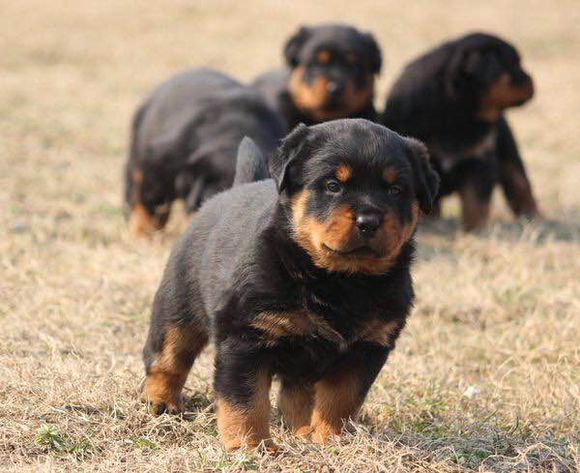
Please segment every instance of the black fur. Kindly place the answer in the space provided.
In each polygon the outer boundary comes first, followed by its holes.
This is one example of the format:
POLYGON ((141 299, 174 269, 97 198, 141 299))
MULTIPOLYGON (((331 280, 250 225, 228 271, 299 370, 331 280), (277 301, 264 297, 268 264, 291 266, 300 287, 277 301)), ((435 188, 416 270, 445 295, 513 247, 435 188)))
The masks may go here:
POLYGON ((409 222, 412 202, 423 199, 426 207, 437 191, 437 178, 427 163, 423 145, 413 140, 406 139, 379 125, 363 120, 340 120, 310 127, 301 125, 285 139, 271 163, 272 179, 238 186, 216 196, 201 207, 189 228, 173 250, 154 302, 149 337, 144 351, 148 374, 157 353, 161 351, 167 327, 193 327, 208 334, 216 345, 215 391, 234 406, 245 407, 255 393, 254 381, 259 371, 281 376, 284 383, 312 383, 346 369, 360 370, 358 391, 362 400, 386 359, 410 311, 414 295, 410 273, 414 252, 414 239, 410 235, 386 271, 373 275, 328 270, 314 264, 310 254, 296 239, 293 211, 297 194, 307 191, 313 197, 305 203, 307 215, 321 222, 338 206, 348 203, 354 213, 391 210, 403 224, 409 222), (272 340, 253 324, 261 314, 290 314, 305 310, 315 323, 308 335, 283 336, 272 340), (371 320, 398 322, 389 343, 380 344, 359 339, 362 326, 371 320), (346 163, 353 171, 352 183, 345 183, 341 194, 331 195, 325 186, 339 163, 346 163), (386 166, 395 169, 401 194, 392 194, 381 176, 386 166), (323 324, 332 327, 331 333, 322 329, 323 324))

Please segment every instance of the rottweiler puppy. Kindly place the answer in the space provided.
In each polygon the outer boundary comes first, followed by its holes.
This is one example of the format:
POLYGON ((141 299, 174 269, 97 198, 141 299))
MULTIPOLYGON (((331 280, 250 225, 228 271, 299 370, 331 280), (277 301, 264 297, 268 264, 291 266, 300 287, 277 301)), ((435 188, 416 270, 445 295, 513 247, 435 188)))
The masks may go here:
MULTIPOLYGON (((471 230, 484 225, 488 218, 492 191, 497 182, 501 185, 509 205, 515 214, 533 217, 539 213, 518 148, 504 113, 507 108, 520 106, 532 98, 534 91, 532 79, 522 67, 519 54, 514 47, 501 39, 487 34, 474 33, 443 44, 412 62, 405 68, 393 87, 387 99, 383 122, 387 126, 403 134, 416 137, 426 143, 432 156, 434 165, 441 177, 440 198, 457 191, 462 201, 462 219, 465 230, 471 230)), ((439 198, 435 207, 439 210, 439 198)))
POLYGON ((231 186, 234 178, 238 145, 243 136, 252 137, 267 157, 278 145, 286 130, 282 120, 256 91, 219 72, 206 69, 192 69, 176 75, 158 87, 138 109, 134 116, 130 149, 125 171, 125 201, 131 234, 138 237, 163 228, 169 216, 171 204, 175 199, 184 199, 187 212, 194 212, 203 201, 214 194, 231 186))
POLYGON ((421 143, 363 119, 336 120, 310 127, 301 124, 285 138, 270 164, 271 179, 240 185, 221 193, 203 205, 172 252, 154 300, 148 338, 144 350, 146 377, 144 392, 154 413, 180 411, 182 404, 181 392, 192 364, 210 339, 216 346, 214 387, 217 399, 218 431, 227 450, 256 445, 269 440, 270 388, 273 375, 281 379, 279 406, 287 424, 297 433, 319 443, 340 432, 344 421, 355 416, 404 326, 414 297, 410 270, 414 253, 414 235, 420 211, 429 212, 437 191, 438 177, 429 164, 427 150, 421 143))
POLYGON ((262 92, 271 106, 279 111, 286 119, 291 129, 299 123, 312 124, 340 118, 362 118, 376 120, 376 113, 373 103, 375 76, 380 72, 382 59, 379 47, 371 34, 361 32, 352 27, 339 24, 326 24, 317 26, 300 28, 286 43, 284 53, 287 69, 271 71, 257 77, 252 85, 262 92))

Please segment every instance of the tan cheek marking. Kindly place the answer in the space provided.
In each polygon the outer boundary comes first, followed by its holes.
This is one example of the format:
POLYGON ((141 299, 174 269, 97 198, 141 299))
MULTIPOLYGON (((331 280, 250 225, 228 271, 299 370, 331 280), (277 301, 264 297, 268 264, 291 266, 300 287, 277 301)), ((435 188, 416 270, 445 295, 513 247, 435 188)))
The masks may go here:
POLYGON ((326 101, 328 80, 324 76, 319 76, 314 80, 312 84, 306 84, 303 79, 304 77, 304 67, 296 67, 291 74, 289 82, 289 92, 296 107, 314 116, 318 109, 322 108, 326 101))
POLYGON ((336 177, 340 182, 345 183, 351 179, 352 177, 353 172, 351 167, 347 165, 342 164, 337 167, 335 173, 336 177))
POLYGON ((395 168, 393 167, 387 167, 384 171, 382 176, 384 181, 389 184, 393 184, 396 182, 397 176, 397 172, 395 168))
POLYGON ((339 250, 347 244, 354 226, 354 221, 352 212, 348 206, 342 206, 333 211, 328 221, 324 227, 322 238, 324 243, 331 247, 332 249, 339 250))
POLYGON ((388 235, 388 251, 391 256, 394 257, 398 254, 404 244, 412 235, 416 227, 419 216, 419 205, 416 200, 412 203, 411 210, 411 221, 405 225, 402 226, 398 217, 394 212, 390 212, 385 215, 382 227, 382 230, 384 234, 388 235))

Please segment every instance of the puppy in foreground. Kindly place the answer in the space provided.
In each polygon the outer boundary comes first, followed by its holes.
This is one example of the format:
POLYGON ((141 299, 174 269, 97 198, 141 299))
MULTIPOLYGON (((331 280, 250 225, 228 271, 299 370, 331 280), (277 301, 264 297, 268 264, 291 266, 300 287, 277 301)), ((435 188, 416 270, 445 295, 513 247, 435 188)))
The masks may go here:
POLYGON ((226 450, 265 444, 274 448, 269 431, 270 407, 269 392, 273 376, 280 378, 279 408, 287 425, 301 436, 320 444, 341 431, 344 421, 354 418, 406 322, 414 296, 410 271, 414 253, 414 235, 420 211, 430 212, 437 190, 439 180, 429 163, 426 148, 417 140, 405 138, 384 127, 362 119, 344 119, 308 127, 300 124, 283 142, 270 163, 271 179, 237 186, 214 197, 203 206, 171 254, 154 302, 148 338, 144 350, 146 373, 145 394, 154 413, 179 412, 182 406, 181 392, 193 362, 210 340, 216 345, 214 386, 217 400, 218 431, 226 450))
POLYGON ((533 80, 523 68, 517 50, 510 44, 495 36, 481 33, 475 33, 448 42, 428 52, 408 65, 395 83, 386 102, 384 124, 400 133, 418 138, 427 144, 435 167, 441 177, 441 187, 435 207, 438 215, 441 197, 457 192, 461 198, 463 228, 468 231, 484 226, 488 219, 493 189, 499 183, 514 215, 532 218, 538 216, 538 209, 526 171, 514 137, 504 113, 508 108, 520 106, 530 100, 534 93, 533 80))

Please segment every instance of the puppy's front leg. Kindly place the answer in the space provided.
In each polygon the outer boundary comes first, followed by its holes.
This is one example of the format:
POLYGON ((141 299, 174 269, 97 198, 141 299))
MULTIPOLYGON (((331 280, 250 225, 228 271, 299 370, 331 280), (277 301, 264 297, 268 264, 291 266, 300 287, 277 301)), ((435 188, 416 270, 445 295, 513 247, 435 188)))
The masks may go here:
POLYGON ((271 440, 269 430, 270 411, 269 392, 272 377, 266 358, 259 348, 247 341, 236 338, 229 338, 219 344, 217 351, 214 384, 217 396, 217 417, 218 431, 222 442, 227 452, 242 447, 257 447, 262 441, 268 450, 275 450, 275 446, 271 440))
POLYGON ((309 432, 303 430, 297 434, 304 437, 307 432, 313 442, 320 444, 325 443, 331 435, 339 435, 345 422, 355 418, 371 386, 387 358, 390 347, 360 343, 352 348, 323 378, 315 384, 315 392, 314 407, 309 432))

